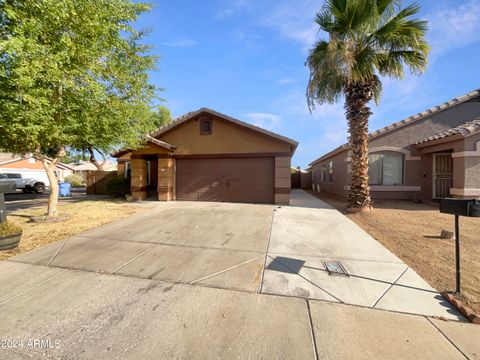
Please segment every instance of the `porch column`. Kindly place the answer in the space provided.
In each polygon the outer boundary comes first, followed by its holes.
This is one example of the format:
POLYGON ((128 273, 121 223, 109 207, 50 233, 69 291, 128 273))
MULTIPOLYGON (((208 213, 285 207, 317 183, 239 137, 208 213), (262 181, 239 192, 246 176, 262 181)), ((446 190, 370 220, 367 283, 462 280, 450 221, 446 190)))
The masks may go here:
POLYGON ((161 201, 167 201, 174 200, 175 196, 175 190, 174 186, 175 182, 174 173, 175 160, 171 158, 158 158, 158 184, 157 188, 158 198, 161 201))
POLYGON ((145 200, 147 193, 147 163, 145 159, 139 158, 133 158, 132 156, 131 163, 131 186, 132 196, 134 200, 145 200))
POLYGON ((291 182, 290 165, 290 157, 275 157, 275 191, 274 198, 275 204, 281 204, 288 205, 290 202, 291 182))
POLYGON ((480 133, 464 140, 465 144, 463 151, 457 151, 452 154, 454 171, 453 172, 453 187, 451 191, 452 196, 464 198, 480 198, 480 133))

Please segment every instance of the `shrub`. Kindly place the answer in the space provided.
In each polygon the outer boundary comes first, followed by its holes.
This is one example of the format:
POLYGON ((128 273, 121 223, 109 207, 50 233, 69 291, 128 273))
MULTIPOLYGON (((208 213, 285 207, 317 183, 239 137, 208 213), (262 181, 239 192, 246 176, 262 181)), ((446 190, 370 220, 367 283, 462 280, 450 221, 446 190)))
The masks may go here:
POLYGON ((5 237, 22 233, 22 229, 18 226, 13 224, 13 223, 6 221, 8 222, 0 223, 0 237, 5 237))
POLYGON ((105 186, 105 190, 107 194, 115 197, 124 197, 129 194, 130 194, 130 178, 126 178, 122 176, 117 176, 107 181, 105 186))
POLYGON ((65 182, 66 182, 70 183, 72 187, 83 187, 85 184, 85 182, 82 176, 78 174, 73 174, 65 177, 65 182))

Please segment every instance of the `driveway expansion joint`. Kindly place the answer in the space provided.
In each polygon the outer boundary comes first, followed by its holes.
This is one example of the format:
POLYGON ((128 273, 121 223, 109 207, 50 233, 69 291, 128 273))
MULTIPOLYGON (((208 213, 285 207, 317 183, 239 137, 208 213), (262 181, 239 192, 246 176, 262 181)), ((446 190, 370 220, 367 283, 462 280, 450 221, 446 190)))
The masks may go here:
POLYGON ((400 279, 406 272, 409 268, 409 266, 407 266, 401 274, 396 278, 394 282, 389 285, 385 290, 378 298, 373 304, 371 307, 374 308, 378 303, 387 293, 400 279))
POLYGON ((258 257, 253 258, 239 264, 237 264, 228 268, 225 269, 203 277, 193 281, 188 284, 192 285, 198 282, 221 274, 227 272, 231 270, 239 267, 246 264, 254 261, 256 260, 261 256, 256 256, 258 257))
POLYGON ((263 289, 263 285, 264 277, 266 266, 268 254, 269 252, 270 242, 272 231, 274 220, 275 214, 276 212, 274 207, 272 210, 272 215, 268 237, 265 253, 264 263, 262 271, 260 284, 258 288, 258 293, 261 293, 263 289))
POLYGON ((286 268, 296 275, 322 291, 338 301, 340 303, 344 304, 345 302, 339 298, 324 289, 304 276, 292 269, 288 266, 267 254, 266 257, 268 257, 282 266, 286 268))
POLYGON ((68 239, 65 239, 60 247, 56 251, 50 259, 47 264, 47 266, 51 266, 50 265, 53 261, 55 258, 64 247, 69 240, 71 238, 66 238, 68 239))
MULTIPOLYGON (((64 270, 52 275, 52 276, 44 280, 39 283, 34 285, 27 289, 17 294, 12 297, 1 302, 0 301, 0 306, 5 304, 19 297, 28 293, 32 290, 42 285, 59 276, 68 270, 64 268, 64 270)), ((35 266, 39 266, 37 265, 32 265, 35 266)))
POLYGON ((314 358, 315 360, 319 360, 315 335, 314 327, 310 309, 310 304, 308 299, 304 299, 307 313, 310 330, 314 358))
POLYGON ((126 262, 111 272, 111 274, 115 274, 115 272, 116 272, 129 264, 144 254, 156 247, 159 244, 153 244, 153 245, 142 252, 138 254, 131 259, 126 262))
POLYGON ((442 336, 454 347, 456 348, 456 350, 462 354, 464 358, 469 359, 470 359, 452 340, 439 328, 433 323, 429 317, 425 316, 426 320, 438 331, 439 331, 442 336))

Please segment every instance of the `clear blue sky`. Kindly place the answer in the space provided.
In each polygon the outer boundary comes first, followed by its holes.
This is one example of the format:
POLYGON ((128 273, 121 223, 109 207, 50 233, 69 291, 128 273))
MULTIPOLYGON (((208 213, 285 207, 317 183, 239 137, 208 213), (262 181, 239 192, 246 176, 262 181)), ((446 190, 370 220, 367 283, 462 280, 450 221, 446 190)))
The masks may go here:
MULTIPOLYGON (((305 167, 309 162, 346 141, 347 129, 342 103, 320 106, 312 115, 308 111, 304 97, 308 74, 304 65, 308 50, 315 39, 322 36, 313 22, 314 15, 321 7, 324 1, 296 0, 211 0, 207 1, 187 0, 156 0, 153 11, 142 17, 137 26, 152 29, 147 41, 154 46, 154 53, 160 55, 159 71, 152 74, 152 82, 166 89, 162 94, 174 117, 201 107, 208 107, 297 140, 300 144, 291 164, 305 167)), ((431 22, 428 36, 432 49, 428 71, 420 77, 410 76, 401 81, 385 79, 382 100, 377 108, 373 103, 370 131, 374 130, 480 87, 480 0, 426 0, 420 2, 422 9, 421 17, 431 22)))

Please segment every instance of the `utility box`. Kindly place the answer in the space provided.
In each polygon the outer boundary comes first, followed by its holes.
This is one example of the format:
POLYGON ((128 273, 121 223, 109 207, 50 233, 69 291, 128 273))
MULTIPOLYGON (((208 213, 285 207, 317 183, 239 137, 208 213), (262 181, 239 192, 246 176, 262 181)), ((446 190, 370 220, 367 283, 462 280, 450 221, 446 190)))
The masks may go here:
POLYGON ((441 200, 440 205, 440 212, 443 213, 461 216, 472 217, 480 217, 480 201, 475 199, 466 199, 450 198, 446 198, 441 200))

